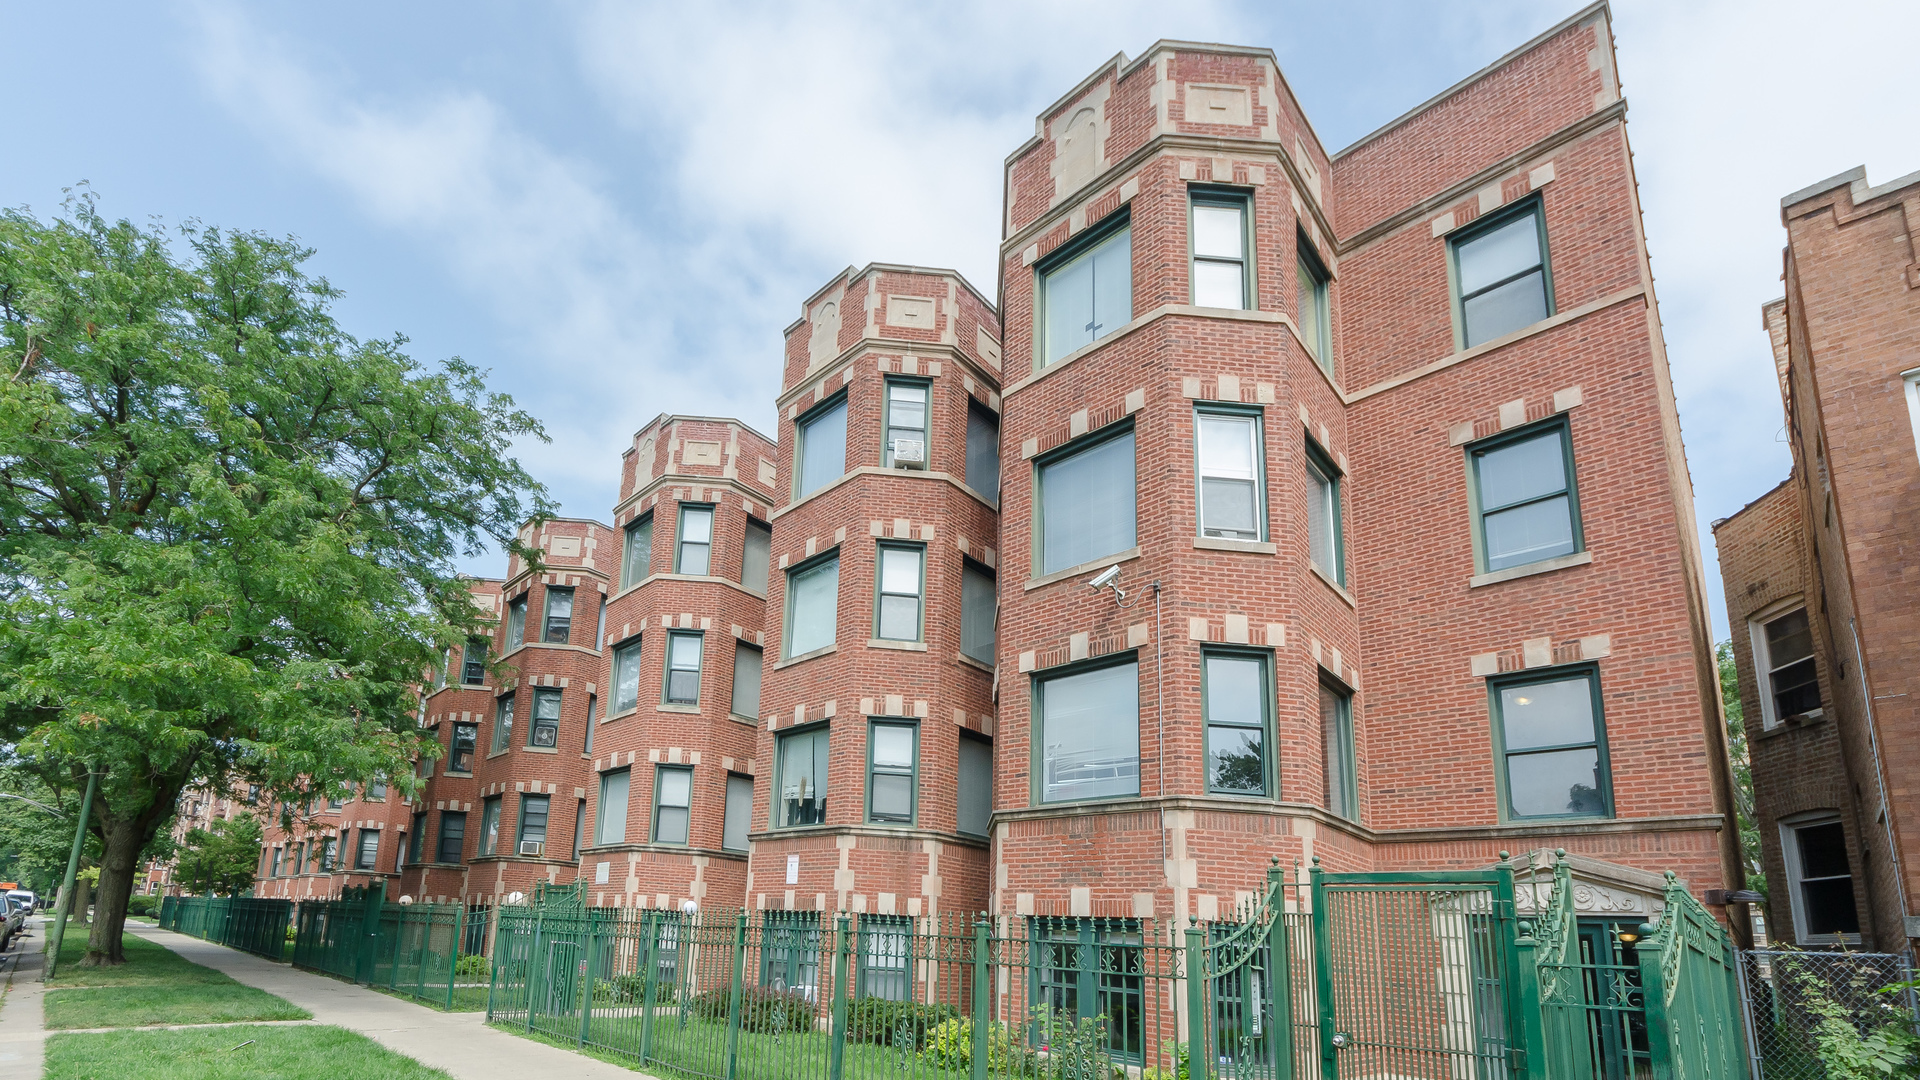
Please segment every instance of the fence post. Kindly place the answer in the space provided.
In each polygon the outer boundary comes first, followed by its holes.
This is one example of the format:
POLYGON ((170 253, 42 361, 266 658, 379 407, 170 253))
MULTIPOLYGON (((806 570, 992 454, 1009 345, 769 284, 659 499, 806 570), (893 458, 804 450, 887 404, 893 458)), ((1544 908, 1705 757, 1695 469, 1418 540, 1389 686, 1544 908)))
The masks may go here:
POLYGON ((1319 1013, 1316 1026, 1319 1040, 1318 1056, 1323 1080, 1339 1080, 1336 1056, 1340 1050, 1335 1041, 1336 1014, 1331 967, 1332 954, 1330 917, 1323 871, 1316 855, 1310 870, 1311 923, 1313 932, 1316 997, 1319 1013))
POLYGON ((988 1072, 990 1005, 990 987, 991 968, 989 960, 991 944, 989 924, 985 916, 980 914, 974 921, 973 992, 972 996, 971 1053, 970 1080, 987 1080, 988 1072))
POLYGON ((457 979, 462 946, 464 942, 466 908, 464 903, 455 905, 453 931, 448 958, 449 963, 445 1006, 450 1012, 454 995, 454 985, 457 979))
MULTIPOLYGON (((1510 1018, 1507 1029, 1509 1067, 1516 1080, 1546 1076, 1548 1070, 1544 1052, 1545 1039, 1538 971, 1532 925, 1518 923, 1514 874, 1506 852, 1501 850, 1496 872, 1495 917, 1501 932, 1498 936, 1509 966, 1506 998, 1510 1018)), ((1538 917, 1540 901, 1535 891, 1530 894, 1538 917)))
POLYGON ((1205 932, 1191 918, 1185 930, 1189 1065, 1189 1077, 1210 1075, 1213 1055, 1209 1052, 1206 1037, 1206 1005, 1207 993, 1205 932))
POLYGON ((726 1080, 736 1080, 737 1074, 738 1044, 741 1026, 747 935, 747 915, 744 910, 736 913, 733 940, 733 955, 732 959, 733 975, 731 986, 726 1048, 726 1080))
MULTIPOLYGON (((542 941, 544 905, 537 900, 533 903, 534 925, 526 968, 525 983, 525 1009, 524 1030, 531 1032, 533 1027, 536 973, 543 970, 540 960, 540 948, 542 941)), ((545 975, 540 977, 544 983, 545 975)))
POLYGON ((580 1029, 577 1044, 583 1048, 589 1039, 595 976, 595 961, 597 956, 598 922, 594 917, 594 909, 582 909, 587 919, 585 939, 586 954, 582 962, 582 975, 583 985, 580 1029))
POLYGON ((844 1059, 848 1032, 848 997, 846 993, 849 964, 849 955, 852 945, 849 916, 840 913, 836 918, 835 954, 832 989, 834 997, 830 1039, 829 1080, 843 1080, 845 1069, 844 1059))
POLYGON ((1268 1037, 1273 1050, 1274 1080, 1293 1080, 1294 1061, 1293 1044, 1294 1037, 1290 942, 1285 905, 1285 872, 1275 857, 1267 871, 1268 905, 1273 919, 1268 934, 1268 994, 1273 1006, 1268 1037))
MULTIPOLYGON (((1655 936, 1655 924, 1643 923, 1638 927, 1641 937, 1634 949, 1641 972, 1642 1000, 1646 1018, 1652 1075, 1656 1080, 1673 1080, 1675 1051, 1661 962, 1664 942, 1655 936)), ((1668 910, 1660 918, 1672 919, 1679 913, 1668 910)))
POLYGON ((362 926, 363 936, 358 953, 355 981, 372 985, 381 926, 385 884, 381 881, 372 883, 365 888, 362 926))
MULTIPOLYGON (((646 922, 646 936, 637 951, 641 981, 642 1014, 639 1053, 641 1066, 645 1065, 650 1054, 655 1005, 658 961, 659 915, 658 911, 649 911, 646 922)), ((692 933, 691 918, 687 933, 692 933)))

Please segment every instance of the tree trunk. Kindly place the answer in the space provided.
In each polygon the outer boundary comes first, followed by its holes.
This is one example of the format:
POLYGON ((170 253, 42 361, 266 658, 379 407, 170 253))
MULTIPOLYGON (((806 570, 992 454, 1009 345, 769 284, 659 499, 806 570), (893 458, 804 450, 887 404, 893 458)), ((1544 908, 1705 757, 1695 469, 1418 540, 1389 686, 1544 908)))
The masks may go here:
POLYGON ((89 926, 89 909, 92 898, 92 884, 84 877, 77 877, 74 895, 74 907, 69 916, 70 923, 84 928, 89 926))
POLYGON ((104 847, 95 902, 96 912, 83 965, 115 965, 124 963, 123 932, 139 854, 147 839, 139 821, 102 820, 104 847))

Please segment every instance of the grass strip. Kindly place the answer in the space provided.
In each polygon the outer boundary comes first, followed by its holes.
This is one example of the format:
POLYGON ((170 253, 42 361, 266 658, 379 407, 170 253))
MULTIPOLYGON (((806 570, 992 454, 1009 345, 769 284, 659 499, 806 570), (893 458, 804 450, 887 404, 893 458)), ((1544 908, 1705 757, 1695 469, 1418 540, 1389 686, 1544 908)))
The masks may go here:
POLYGON ((78 962, 85 954, 87 929, 70 930, 62 944, 60 971, 42 1001, 47 1029, 125 1027, 170 1024, 229 1023, 241 1021, 309 1019, 312 1014, 274 995, 240 983, 220 972, 191 962, 160 945, 129 934, 122 939, 127 963, 112 967, 80 967, 78 962))
POLYGON ((136 1031, 54 1035, 47 1041, 44 1076, 60 1080, 323 1080, 451 1080, 450 1075, 387 1049, 361 1035, 336 1027, 239 1027, 177 1031, 136 1031))

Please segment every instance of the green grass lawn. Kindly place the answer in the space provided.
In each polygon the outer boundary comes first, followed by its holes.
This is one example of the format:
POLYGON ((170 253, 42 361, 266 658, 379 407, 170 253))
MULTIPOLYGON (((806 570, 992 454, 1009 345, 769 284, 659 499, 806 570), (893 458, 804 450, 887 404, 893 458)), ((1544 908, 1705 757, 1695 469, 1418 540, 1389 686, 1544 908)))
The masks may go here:
POLYGON ((420 1064, 355 1033, 337 1027, 239 1027, 174 1031, 137 1031, 55 1035, 47 1041, 44 1074, 50 1080, 361 1080, 450 1080, 449 1073, 420 1064))
POLYGON ((128 933, 122 941, 128 963, 113 967, 81 967, 88 931, 84 928, 70 928, 62 945, 58 972, 43 1000, 48 1029, 118 1027, 267 1020, 310 1019, 311 1014, 274 995, 239 983, 222 973, 192 963, 161 946, 128 933))

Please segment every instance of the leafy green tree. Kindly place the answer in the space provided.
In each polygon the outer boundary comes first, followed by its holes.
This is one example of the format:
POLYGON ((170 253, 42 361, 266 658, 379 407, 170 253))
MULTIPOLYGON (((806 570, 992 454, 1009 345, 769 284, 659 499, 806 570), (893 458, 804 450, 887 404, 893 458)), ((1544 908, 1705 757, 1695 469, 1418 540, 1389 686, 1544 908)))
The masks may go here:
POLYGON ((236 896, 252 887, 260 861, 262 848, 262 826, 252 813, 242 812, 229 819, 214 819, 208 828, 194 828, 181 838, 174 866, 174 881, 190 894, 236 896))
POLYGON ((1762 850, 1759 831, 1755 816, 1754 792, 1743 704, 1739 689, 1737 670, 1730 640, 1718 644, 1715 651, 1726 723, 1738 834, 1749 887, 1766 894, 1767 884, 1761 859, 1762 850))
POLYGON ((292 803, 300 792, 391 774, 411 788, 416 685, 438 651, 479 629, 478 614, 452 562, 496 544, 538 561, 514 534, 526 519, 550 514, 551 502, 510 453, 515 440, 546 437, 538 424, 458 358, 428 370, 403 352, 405 338, 355 340, 328 311, 337 289, 302 269, 311 252, 293 241, 190 224, 177 232, 105 219, 85 193, 47 222, 22 209, 0 211, 0 745, 11 744, 21 764, 66 790, 100 774, 91 827, 102 843, 100 894, 85 964, 122 963, 121 934, 139 855, 170 819, 182 789, 254 783, 292 803))

